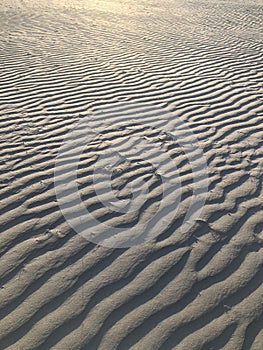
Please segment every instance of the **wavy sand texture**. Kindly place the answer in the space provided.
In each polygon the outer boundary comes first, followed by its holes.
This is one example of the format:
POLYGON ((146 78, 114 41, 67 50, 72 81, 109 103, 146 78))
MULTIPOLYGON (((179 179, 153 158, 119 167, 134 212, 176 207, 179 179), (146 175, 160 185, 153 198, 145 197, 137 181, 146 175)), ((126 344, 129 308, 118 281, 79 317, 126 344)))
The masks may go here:
MULTIPOLYGON (((263 7, 261 1, 209 1, 103 0, 36 1, 2 0, 0 4, 0 157, 0 252, 1 256, 0 323, 0 349, 20 350, 39 349, 135 350, 170 349, 204 350, 213 349, 263 349, 263 299, 262 274, 263 204, 263 154, 262 21, 263 7), (131 226, 154 214, 163 198, 161 181, 151 165, 144 159, 129 162, 124 156, 121 171, 113 176, 112 183, 122 201, 130 198, 130 184, 137 185, 142 178, 149 188, 149 195, 139 210, 131 215, 115 215, 99 201, 93 188, 93 168, 99 155, 112 144, 127 151, 132 150, 135 158, 142 155, 136 152, 136 140, 146 139, 153 145, 161 145, 169 156, 176 161, 182 184, 180 209, 168 229, 161 231, 156 239, 129 249, 112 249, 89 243, 70 228, 60 211, 54 191, 54 167, 56 155, 68 130, 92 111, 102 110, 108 106, 112 109, 107 115, 112 124, 87 145, 79 163, 78 176, 80 193, 85 204, 97 219, 108 224, 131 226), (192 194, 192 171, 186 156, 178 146, 162 129, 179 118, 187 123, 198 139, 208 163, 209 185, 208 197, 200 218, 187 233, 181 234, 180 227, 192 194), (119 103, 135 102, 159 106, 172 112, 175 118, 165 122, 153 112, 144 109, 145 121, 132 120, 120 111, 119 103)), ((78 216, 74 203, 69 201, 69 209, 78 216)), ((94 129, 99 126, 103 118, 94 119, 94 129)), ((174 173, 171 165, 167 172, 174 173)))

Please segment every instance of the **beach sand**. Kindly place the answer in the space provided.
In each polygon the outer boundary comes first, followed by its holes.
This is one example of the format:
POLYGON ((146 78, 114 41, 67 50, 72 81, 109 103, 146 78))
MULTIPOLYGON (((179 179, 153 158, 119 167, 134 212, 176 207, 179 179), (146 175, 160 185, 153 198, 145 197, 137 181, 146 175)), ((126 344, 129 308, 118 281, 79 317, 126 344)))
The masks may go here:
POLYGON ((157 349, 208 350, 263 349, 263 343, 263 253, 263 169, 262 2, 250 0, 213 1, 153 0, 47 0, 0 0, 0 247, 0 349, 19 350, 39 349, 82 350, 153 350, 157 349), (88 211, 81 216, 75 193, 69 183, 75 173, 80 200, 88 211), (181 230, 188 212, 191 224, 187 230, 181 230), (72 132, 78 130, 70 144, 64 138, 72 132), (122 212, 133 201, 135 210, 122 212), (111 190, 115 193, 118 203, 111 200, 111 190), (106 170, 112 171, 112 178, 106 178, 106 170), (181 184, 176 189, 175 173, 181 184), (147 229, 148 220, 152 220, 152 227, 147 229), (134 240, 137 233, 142 241, 134 240), (135 226, 140 228, 133 236, 135 226))

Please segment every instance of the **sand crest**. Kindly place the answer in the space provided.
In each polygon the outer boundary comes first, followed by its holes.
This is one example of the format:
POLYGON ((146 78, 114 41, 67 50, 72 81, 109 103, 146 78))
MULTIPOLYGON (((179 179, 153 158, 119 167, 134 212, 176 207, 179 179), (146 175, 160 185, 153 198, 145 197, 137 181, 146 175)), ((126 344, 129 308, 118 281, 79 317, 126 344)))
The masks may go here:
POLYGON ((70 0, 66 1, 2 0, 0 4, 0 241, 1 264, 0 269, 0 349, 19 350, 41 349, 134 350, 177 349, 181 350, 246 349, 261 350, 263 345, 263 289, 262 285, 263 199, 262 179, 263 173, 262 2, 256 0, 210 1, 70 0))

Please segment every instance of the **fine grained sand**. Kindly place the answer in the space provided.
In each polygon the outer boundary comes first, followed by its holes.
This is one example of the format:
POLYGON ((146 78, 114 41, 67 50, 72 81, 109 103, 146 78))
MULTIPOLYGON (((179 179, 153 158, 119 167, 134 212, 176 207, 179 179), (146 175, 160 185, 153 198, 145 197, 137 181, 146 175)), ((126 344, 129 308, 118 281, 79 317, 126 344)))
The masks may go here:
MULTIPOLYGON (((253 0, 237 1, 76 0, 68 1, 1 0, 0 7, 0 124, 1 128, 0 161, 1 231, 0 348, 21 350, 34 349, 104 349, 140 350, 163 349, 245 349, 262 350, 263 344, 262 233, 263 229, 262 190, 263 167, 262 50, 262 2, 253 0), (83 201, 99 221, 122 224, 122 215, 115 217, 100 203, 93 190, 92 173, 96 158, 108 144, 136 150, 136 139, 147 139, 154 146, 161 142, 166 153, 176 161, 182 184, 182 196, 179 210, 170 226, 154 239, 129 249, 113 249, 90 243, 71 229, 59 209, 54 188, 54 168, 56 156, 66 134, 76 123, 95 111, 111 105, 113 123, 87 145, 79 164, 78 174, 79 186, 83 201), (119 102, 148 103, 173 112, 174 118, 166 125, 180 119, 189 126, 198 139, 208 164, 209 185, 206 203, 199 218, 188 232, 182 234, 180 227, 192 194, 192 171, 185 154, 172 139, 165 139, 163 131, 164 123, 160 117, 145 111, 145 124, 119 114, 119 102)), ((149 188, 149 197, 139 211, 124 217, 126 226, 136 224, 157 210, 162 197, 160 179, 147 161, 130 162, 124 157, 121 177, 115 177, 120 197, 127 199, 130 195, 128 183, 143 178, 149 188)), ((68 207, 74 212, 74 203, 69 202, 68 207)), ((95 130, 101 120, 94 121, 95 130)))

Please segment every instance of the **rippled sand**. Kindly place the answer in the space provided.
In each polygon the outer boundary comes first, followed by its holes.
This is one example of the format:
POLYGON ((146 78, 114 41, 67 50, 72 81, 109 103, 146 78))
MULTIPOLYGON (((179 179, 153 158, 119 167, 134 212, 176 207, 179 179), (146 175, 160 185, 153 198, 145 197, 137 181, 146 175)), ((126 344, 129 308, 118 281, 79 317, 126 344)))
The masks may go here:
POLYGON ((20 350, 39 349, 135 350, 176 349, 188 350, 241 349, 261 350, 263 345, 263 290, 262 286, 263 198, 263 132, 262 43, 263 7, 261 1, 223 1, 85 0, 60 1, 2 0, 0 6, 0 227, 1 277, 0 300, 0 349, 20 350), (102 232, 93 223, 83 235, 83 228, 87 226, 87 216, 81 215, 68 181, 76 173, 79 198, 100 227, 119 228, 113 237, 110 230, 102 232), (79 125, 77 143, 69 144, 70 154, 56 162, 67 135, 79 125), (164 181, 173 181, 176 173, 181 187, 164 193, 164 181), (133 227, 140 227, 141 241, 133 240, 133 227), (76 172, 72 171, 78 148, 82 148, 76 172), (136 199, 135 210, 124 212, 120 211, 136 199), (202 155, 208 166, 193 167, 202 155), (185 232, 182 227, 188 214, 192 223, 185 232), (103 169, 113 172, 109 184, 103 169), (151 218, 155 219, 150 229, 144 226, 151 218), (118 203, 112 202, 111 189, 117 197, 118 203), (148 192, 142 197, 144 186, 148 192), (197 197, 192 201, 196 189, 197 197))

